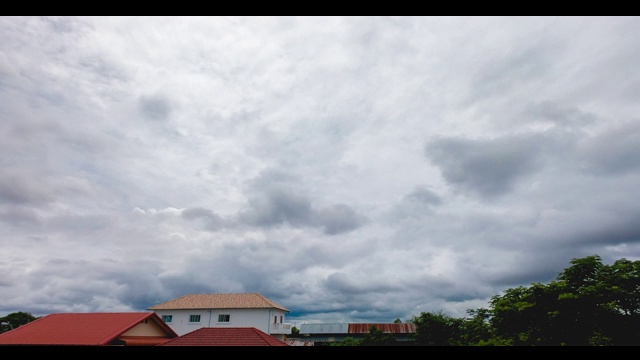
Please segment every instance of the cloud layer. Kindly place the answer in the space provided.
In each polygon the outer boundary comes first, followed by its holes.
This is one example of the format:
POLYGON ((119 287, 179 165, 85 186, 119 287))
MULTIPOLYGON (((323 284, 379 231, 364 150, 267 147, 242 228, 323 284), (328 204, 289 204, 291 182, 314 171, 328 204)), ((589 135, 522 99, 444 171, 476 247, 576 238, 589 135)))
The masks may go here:
POLYGON ((553 280, 573 259, 598 253, 606 262, 640 259, 640 129, 639 114, 640 18, 633 17, 1 17, 0 22, 0 240, 0 315, 21 311, 36 315, 73 311, 138 311, 188 293, 259 292, 291 310, 288 322, 394 322, 433 310, 461 318, 507 288, 553 280))

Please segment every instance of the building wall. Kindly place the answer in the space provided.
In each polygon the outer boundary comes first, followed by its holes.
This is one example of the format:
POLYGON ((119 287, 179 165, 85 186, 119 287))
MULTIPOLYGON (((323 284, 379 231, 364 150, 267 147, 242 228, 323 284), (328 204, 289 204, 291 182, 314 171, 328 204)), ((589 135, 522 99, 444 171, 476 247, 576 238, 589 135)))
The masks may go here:
POLYGON ((151 320, 145 320, 146 322, 141 323, 121 335, 122 336, 167 336, 166 332, 157 324, 151 320))
POLYGON ((172 315, 172 321, 166 323, 180 336, 203 327, 254 327, 281 340, 285 339, 282 334, 273 334, 271 330, 274 319, 277 315, 277 322, 280 323, 280 318, 285 323, 285 312, 274 309, 215 309, 207 310, 200 309, 196 310, 153 310, 161 319, 163 315, 172 315), (230 315, 230 321, 222 323, 218 322, 218 315, 230 315), (196 323, 189 322, 191 315, 200 315, 200 322, 196 323))

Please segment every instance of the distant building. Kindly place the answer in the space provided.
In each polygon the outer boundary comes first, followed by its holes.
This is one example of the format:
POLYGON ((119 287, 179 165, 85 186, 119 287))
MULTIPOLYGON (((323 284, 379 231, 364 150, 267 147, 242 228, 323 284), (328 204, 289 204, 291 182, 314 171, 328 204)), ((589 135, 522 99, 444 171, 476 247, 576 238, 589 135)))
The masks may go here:
POLYGON ((290 345, 309 346, 313 343, 324 343, 341 341, 349 337, 356 339, 360 339, 369 333, 372 326, 386 334, 393 335, 397 341, 409 341, 413 340, 416 330, 415 324, 411 323, 331 323, 309 324, 305 324, 300 325, 299 339, 291 339, 290 345))

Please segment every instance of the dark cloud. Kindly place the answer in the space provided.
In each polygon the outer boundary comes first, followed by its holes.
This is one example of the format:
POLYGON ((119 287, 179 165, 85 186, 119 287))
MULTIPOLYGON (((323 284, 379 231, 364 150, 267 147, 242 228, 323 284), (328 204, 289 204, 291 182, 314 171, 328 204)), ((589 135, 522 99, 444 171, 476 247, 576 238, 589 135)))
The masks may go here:
POLYGON ((366 218, 358 214, 349 206, 342 204, 338 204, 327 208, 318 210, 315 215, 317 225, 321 227, 326 234, 330 235, 334 235, 351 231, 359 227, 366 222, 366 218))
POLYGON ((26 226, 33 230, 41 228, 42 223, 41 219, 35 211, 30 208, 21 207, 17 207, 9 207, 5 210, 0 209, 0 222, 3 222, 12 227, 24 228, 26 226))
MULTIPOLYGON (((171 112, 171 106, 168 100, 161 96, 147 96, 139 99, 139 107, 140 111, 147 119, 156 120, 164 120, 168 118, 171 112)), ((101 69, 96 71, 104 72, 101 69)))
POLYGON ((441 197, 434 192, 430 190, 424 186, 417 186, 413 191, 404 196, 404 200, 411 202, 414 202, 422 204, 433 205, 437 205, 442 203, 441 197))
POLYGON ((532 137, 505 137, 487 140, 478 140, 459 138, 443 138, 429 141, 425 148, 425 156, 439 168, 446 181, 450 184, 460 189, 467 190, 485 197, 493 197, 502 195, 512 190, 518 180, 538 169, 540 165, 538 159, 541 149, 540 139, 536 139, 532 137))
POLYGON ((607 130, 587 140, 582 144, 581 151, 582 162, 584 170, 594 175, 610 175, 625 174, 640 170, 640 125, 636 123, 630 123, 616 128, 607 130))
POLYGON ((541 101, 543 102, 531 103, 526 106, 523 112, 523 117, 540 123, 550 122, 557 126, 580 129, 595 123, 599 119, 596 115, 592 113, 582 111, 576 107, 572 106, 568 106, 552 101, 541 101))
POLYGON ((608 217, 597 221, 592 221, 588 223, 579 224, 583 226, 575 226, 571 234, 567 238, 562 239, 564 244, 583 245, 618 246, 623 245, 636 244, 640 243, 640 224, 638 221, 640 214, 640 204, 634 208, 627 209, 624 213, 617 214, 613 211, 605 211, 601 218, 608 217))
POLYGON ((54 200, 54 196, 48 190, 46 182, 38 181, 35 179, 36 174, 16 173, 6 173, 0 177, 0 199, 2 203, 23 204, 42 205, 50 202, 54 200))
POLYGON ((302 228, 306 227, 319 228, 329 236, 352 231, 363 225, 367 221, 366 217, 357 213, 349 206, 345 204, 336 204, 321 208, 314 206, 311 200, 301 188, 298 179, 288 174, 272 169, 263 172, 251 182, 250 197, 247 209, 240 211, 237 217, 239 222, 254 226, 269 226, 284 225, 302 228))
POLYGON ((225 220, 216 214, 211 210, 203 208, 192 208, 183 210, 181 214, 185 218, 189 220, 193 220, 202 221, 206 229, 214 231, 219 229, 225 226, 225 220))
POLYGON ((239 214, 239 220, 254 226, 270 226, 284 224, 288 224, 292 226, 303 226, 311 224, 313 220, 310 200, 306 197, 286 190, 270 189, 259 197, 252 198, 249 202, 250 209, 239 214))

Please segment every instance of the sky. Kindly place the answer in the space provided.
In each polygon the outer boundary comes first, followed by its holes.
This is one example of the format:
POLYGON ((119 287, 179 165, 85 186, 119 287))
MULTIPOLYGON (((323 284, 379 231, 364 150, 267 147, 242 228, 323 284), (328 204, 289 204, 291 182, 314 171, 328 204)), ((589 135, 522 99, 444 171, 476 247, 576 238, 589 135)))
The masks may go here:
POLYGON ((598 254, 606 265, 619 259, 640 260, 640 17, 13 17, 0 16, 0 316, 22 311, 38 316, 52 313, 145 311, 149 307, 191 293, 259 293, 288 309, 288 323, 405 322, 425 311, 466 318, 468 309, 487 308, 490 299, 507 289, 552 281, 575 259, 598 254))

